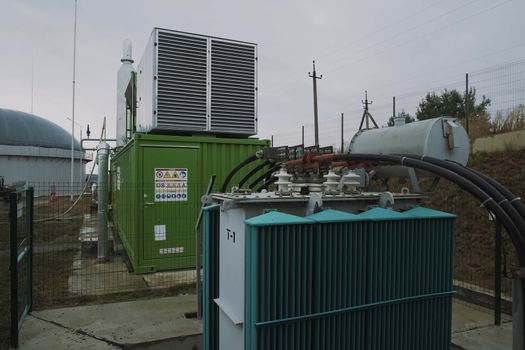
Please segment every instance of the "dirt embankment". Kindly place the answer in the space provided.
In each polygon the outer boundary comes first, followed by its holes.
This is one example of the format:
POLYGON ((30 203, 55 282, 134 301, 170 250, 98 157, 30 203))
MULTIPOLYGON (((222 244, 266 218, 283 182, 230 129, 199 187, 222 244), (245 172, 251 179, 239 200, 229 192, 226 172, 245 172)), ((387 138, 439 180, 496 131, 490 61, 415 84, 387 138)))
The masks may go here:
MULTIPOLYGON (((494 282, 494 251, 495 241, 494 236, 495 228, 494 223, 489 221, 487 210, 480 206, 479 201, 453 184, 447 181, 441 181, 433 194, 430 206, 437 209, 454 213, 458 215, 456 226, 455 247, 455 278, 465 282, 471 283, 492 289, 494 282)), ((525 198, 525 151, 507 151, 487 154, 478 154, 471 156, 469 167, 479 170, 498 181, 516 195, 525 198)), ((505 242, 506 264, 507 271, 518 264, 513 246, 507 233, 503 230, 503 237, 505 242)), ((510 292, 510 281, 504 281, 503 286, 504 292, 510 292)))

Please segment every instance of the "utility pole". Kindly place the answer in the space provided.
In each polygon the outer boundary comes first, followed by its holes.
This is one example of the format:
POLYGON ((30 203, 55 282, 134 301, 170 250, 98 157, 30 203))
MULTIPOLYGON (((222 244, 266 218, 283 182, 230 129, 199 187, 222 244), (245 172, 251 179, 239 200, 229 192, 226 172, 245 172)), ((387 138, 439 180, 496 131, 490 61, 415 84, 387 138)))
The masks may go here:
POLYGON ((79 137, 80 137, 79 140, 81 148, 80 147, 79 154, 79 177, 80 181, 79 182, 79 186, 83 186, 81 185, 83 182, 83 177, 81 169, 82 165, 82 154, 83 156, 82 147, 82 125, 74 121, 72 121, 72 119, 66 116, 66 120, 67 119, 71 121, 76 125, 78 126, 80 130, 79 137))
POLYGON ((396 99, 394 95, 393 98, 393 118, 396 118, 396 99))
POLYGON ((33 114, 34 96, 34 53, 32 54, 31 63, 31 114, 33 114))
POLYGON ((369 123, 370 119, 374 125, 374 128, 379 128, 377 124, 370 113, 369 112, 369 106, 374 102, 372 101, 368 101, 367 95, 367 91, 365 91, 365 98, 364 102, 362 99, 362 103, 364 104, 364 110, 362 118, 360 123, 359 130, 363 130, 363 123, 366 122, 366 129, 370 129, 369 123))
POLYGON ((274 137, 275 136, 271 135, 271 147, 274 147, 274 137))
POLYGON ((467 134, 469 134, 469 112, 468 108, 469 92, 469 77, 467 72, 466 74, 466 84, 464 101, 465 109, 466 129, 467 134))
POLYGON ((317 81, 318 79, 322 79, 322 75, 317 76, 315 65, 315 59, 313 62, 313 73, 309 72, 309 77, 311 77, 313 81, 313 88, 314 110, 314 124, 315 142, 315 146, 319 146, 319 140, 318 119, 318 115, 317 94, 317 81))
POLYGON ((74 139, 75 117, 75 91, 76 69, 76 44, 77 22, 77 0, 75 0, 74 25, 74 35, 73 58, 73 68, 72 91, 72 110, 71 121, 72 119, 71 128, 71 163, 70 186, 70 200, 73 201, 74 163, 74 139))
POLYGON ((302 144, 304 147, 304 124, 302 127, 302 144))
POLYGON ((344 113, 341 113, 341 153, 344 153, 344 113))

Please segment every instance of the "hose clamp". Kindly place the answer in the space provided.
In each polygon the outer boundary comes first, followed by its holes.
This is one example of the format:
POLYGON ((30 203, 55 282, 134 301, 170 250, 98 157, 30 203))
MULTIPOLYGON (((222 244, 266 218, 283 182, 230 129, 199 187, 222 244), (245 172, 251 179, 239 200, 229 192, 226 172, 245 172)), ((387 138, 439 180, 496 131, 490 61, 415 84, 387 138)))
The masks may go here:
POLYGON ((480 207, 484 207, 486 203, 487 203, 492 200, 494 199, 491 197, 487 198, 484 202, 481 203, 480 207))

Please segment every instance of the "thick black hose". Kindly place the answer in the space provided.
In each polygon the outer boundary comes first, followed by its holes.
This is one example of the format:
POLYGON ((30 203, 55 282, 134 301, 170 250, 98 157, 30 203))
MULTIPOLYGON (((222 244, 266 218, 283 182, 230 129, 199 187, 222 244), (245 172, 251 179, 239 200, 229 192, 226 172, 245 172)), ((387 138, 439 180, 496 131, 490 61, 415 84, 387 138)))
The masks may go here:
POLYGON ((480 200, 484 206, 490 210, 503 225, 507 231, 517 251, 521 266, 525 266, 525 243, 521 234, 512 220, 502 208, 484 191, 470 181, 451 171, 433 164, 419 160, 402 156, 366 154, 339 154, 334 156, 333 161, 379 161, 394 164, 398 164, 419 169, 426 170, 449 180, 457 184, 463 189, 470 193, 480 200))
MULTIPOLYGON (((446 161, 431 157, 423 156, 409 156, 411 157, 434 164, 455 172, 459 175, 462 176, 484 190, 495 199, 498 204, 509 216, 512 220, 521 234, 520 235, 523 239, 525 234, 525 221, 518 208, 523 209, 523 203, 506 188, 493 179, 473 169, 470 169, 456 162, 446 161)), ((522 300, 525 300, 525 290, 522 290, 522 300)), ((522 310, 525 316, 525 304, 522 310)))
POLYGON ((251 177, 266 166, 267 166, 273 163, 272 161, 267 160, 262 163, 258 165, 255 167, 243 177, 239 183, 239 188, 243 188, 242 187, 249 179, 251 177))
POLYGON ((249 188, 252 189, 259 184, 262 180, 267 178, 269 179, 274 172, 278 170, 281 166, 280 162, 275 165, 266 172, 260 176, 249 185, 249 188))
POLYGON ((525 204, 521 200, 521 198, 516 196, 500 183, 483 173, 477 170, 470 168, 470 170, 474 172, 501 192, 509 201, 516 209, 520 214, 525 221, 525 204))
MULTIPOLYGON (((460 174, 451 171, 446 168, 427 162, 418 159, 408 158, 401 156, 368 155, 364 154, 346 154, 344 155, 338 155, 334 156, 334 161, 341 160, 376 160, 391 163, 404 165, 429 171, 447 179, 455 183, 482 201, 483 205, 493 212, 493 213, 506 229, 516 249, 521 267, 525 266, 525 259, 523 237, 524 232, 518 230, 513 221, 493 199, 479 187, 467 178, 463 178, 460 174)), ((488 182, 484 180, 479 176, 475 177, 473 172, 466 172, 460 171, 476 181, 482 180, 479 184, 487 184, 488 182)), ((522 304, 525 299, 525 289, 522 288, 522 304)), ((490 188, 492 192, 496 188, 491 185, 483 187, 490 188)), ((525 320, 525 302, 522 310, 525 320)), ((497 191, 501 196, 501 192, 497 191)), ((457 167, 454 167, 457 171, 457 167)))
POLYGON ((257 160, 259 158, 255 155, 253 155, 247 158, 232 169, 225 179, 220 189, 221 194, 222 193, 226 192, 226 188, 227 188, 229 183, 233 177, 240 169, 249 164, 257 160))
POLYGON ((408 157, 421 160, 441 167, 454 172, 470 181, 475 185, 482 189, 495 200, 502 209, 507 213, 514 223, 521 234, 520 235, 525 243, 525 221, 518 211, 516 209, 500 191, 487 181, 470 169, 463 166, 457 163, 444 161, 436 158, 425 156, 405 155, 408 157))

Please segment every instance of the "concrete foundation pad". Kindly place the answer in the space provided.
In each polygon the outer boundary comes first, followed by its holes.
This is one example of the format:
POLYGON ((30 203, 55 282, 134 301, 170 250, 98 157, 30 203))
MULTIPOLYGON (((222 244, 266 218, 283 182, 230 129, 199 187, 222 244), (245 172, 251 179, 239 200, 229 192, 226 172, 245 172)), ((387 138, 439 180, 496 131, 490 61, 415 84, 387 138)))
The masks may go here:
MULTIPOLYGON (((118 303, 58 309, 33 312, 24 323, 20 335, 21 349, 117 349, 146 349, 151 350, 176 349, 202 349, 202 327, 199 320, 186 318, 186 314, 194 313, 197 307, 195 294, 182 296, 169 297, 118 303)), ((455 301, 453 305, 452 342, 462 348, 469 350, 507 350, 512 348, 512 324, 508 315, 503 315, 502 326, 493 326, 493 311, 462 302, 455 301)))
POLYGON ((452 342, 457 345, 467 350, 507 350, 512 348, 512 328, 511 317, 502 313, 502 326, 494 326, 494 311, 460 301, 454 300, 453 307, 452 332, 452 342))
POLYGON ((183 270, 163 272, 157 272, 152 274, 148 274, 142 275, 146 283, 149 288, 163 288, 172 287, 183 284, 196 283, 196 272, 194 268, 189 270, 183 270))
POLYGON ((178 349, 173 344, 195 344, 188 348, 200 348, 200 335, 202 331, 200 320, 186 318, 185 313, 194 313, 197 307, 195 295, 179 296, 127 302, 77 307, 33 312, 23 326, 21 333, 21 349, 61 349, 65 348, 86 349, 111 349, 115 348, 156 349, 178 349), (61 346, 66 343, 70 346, 61 346))

